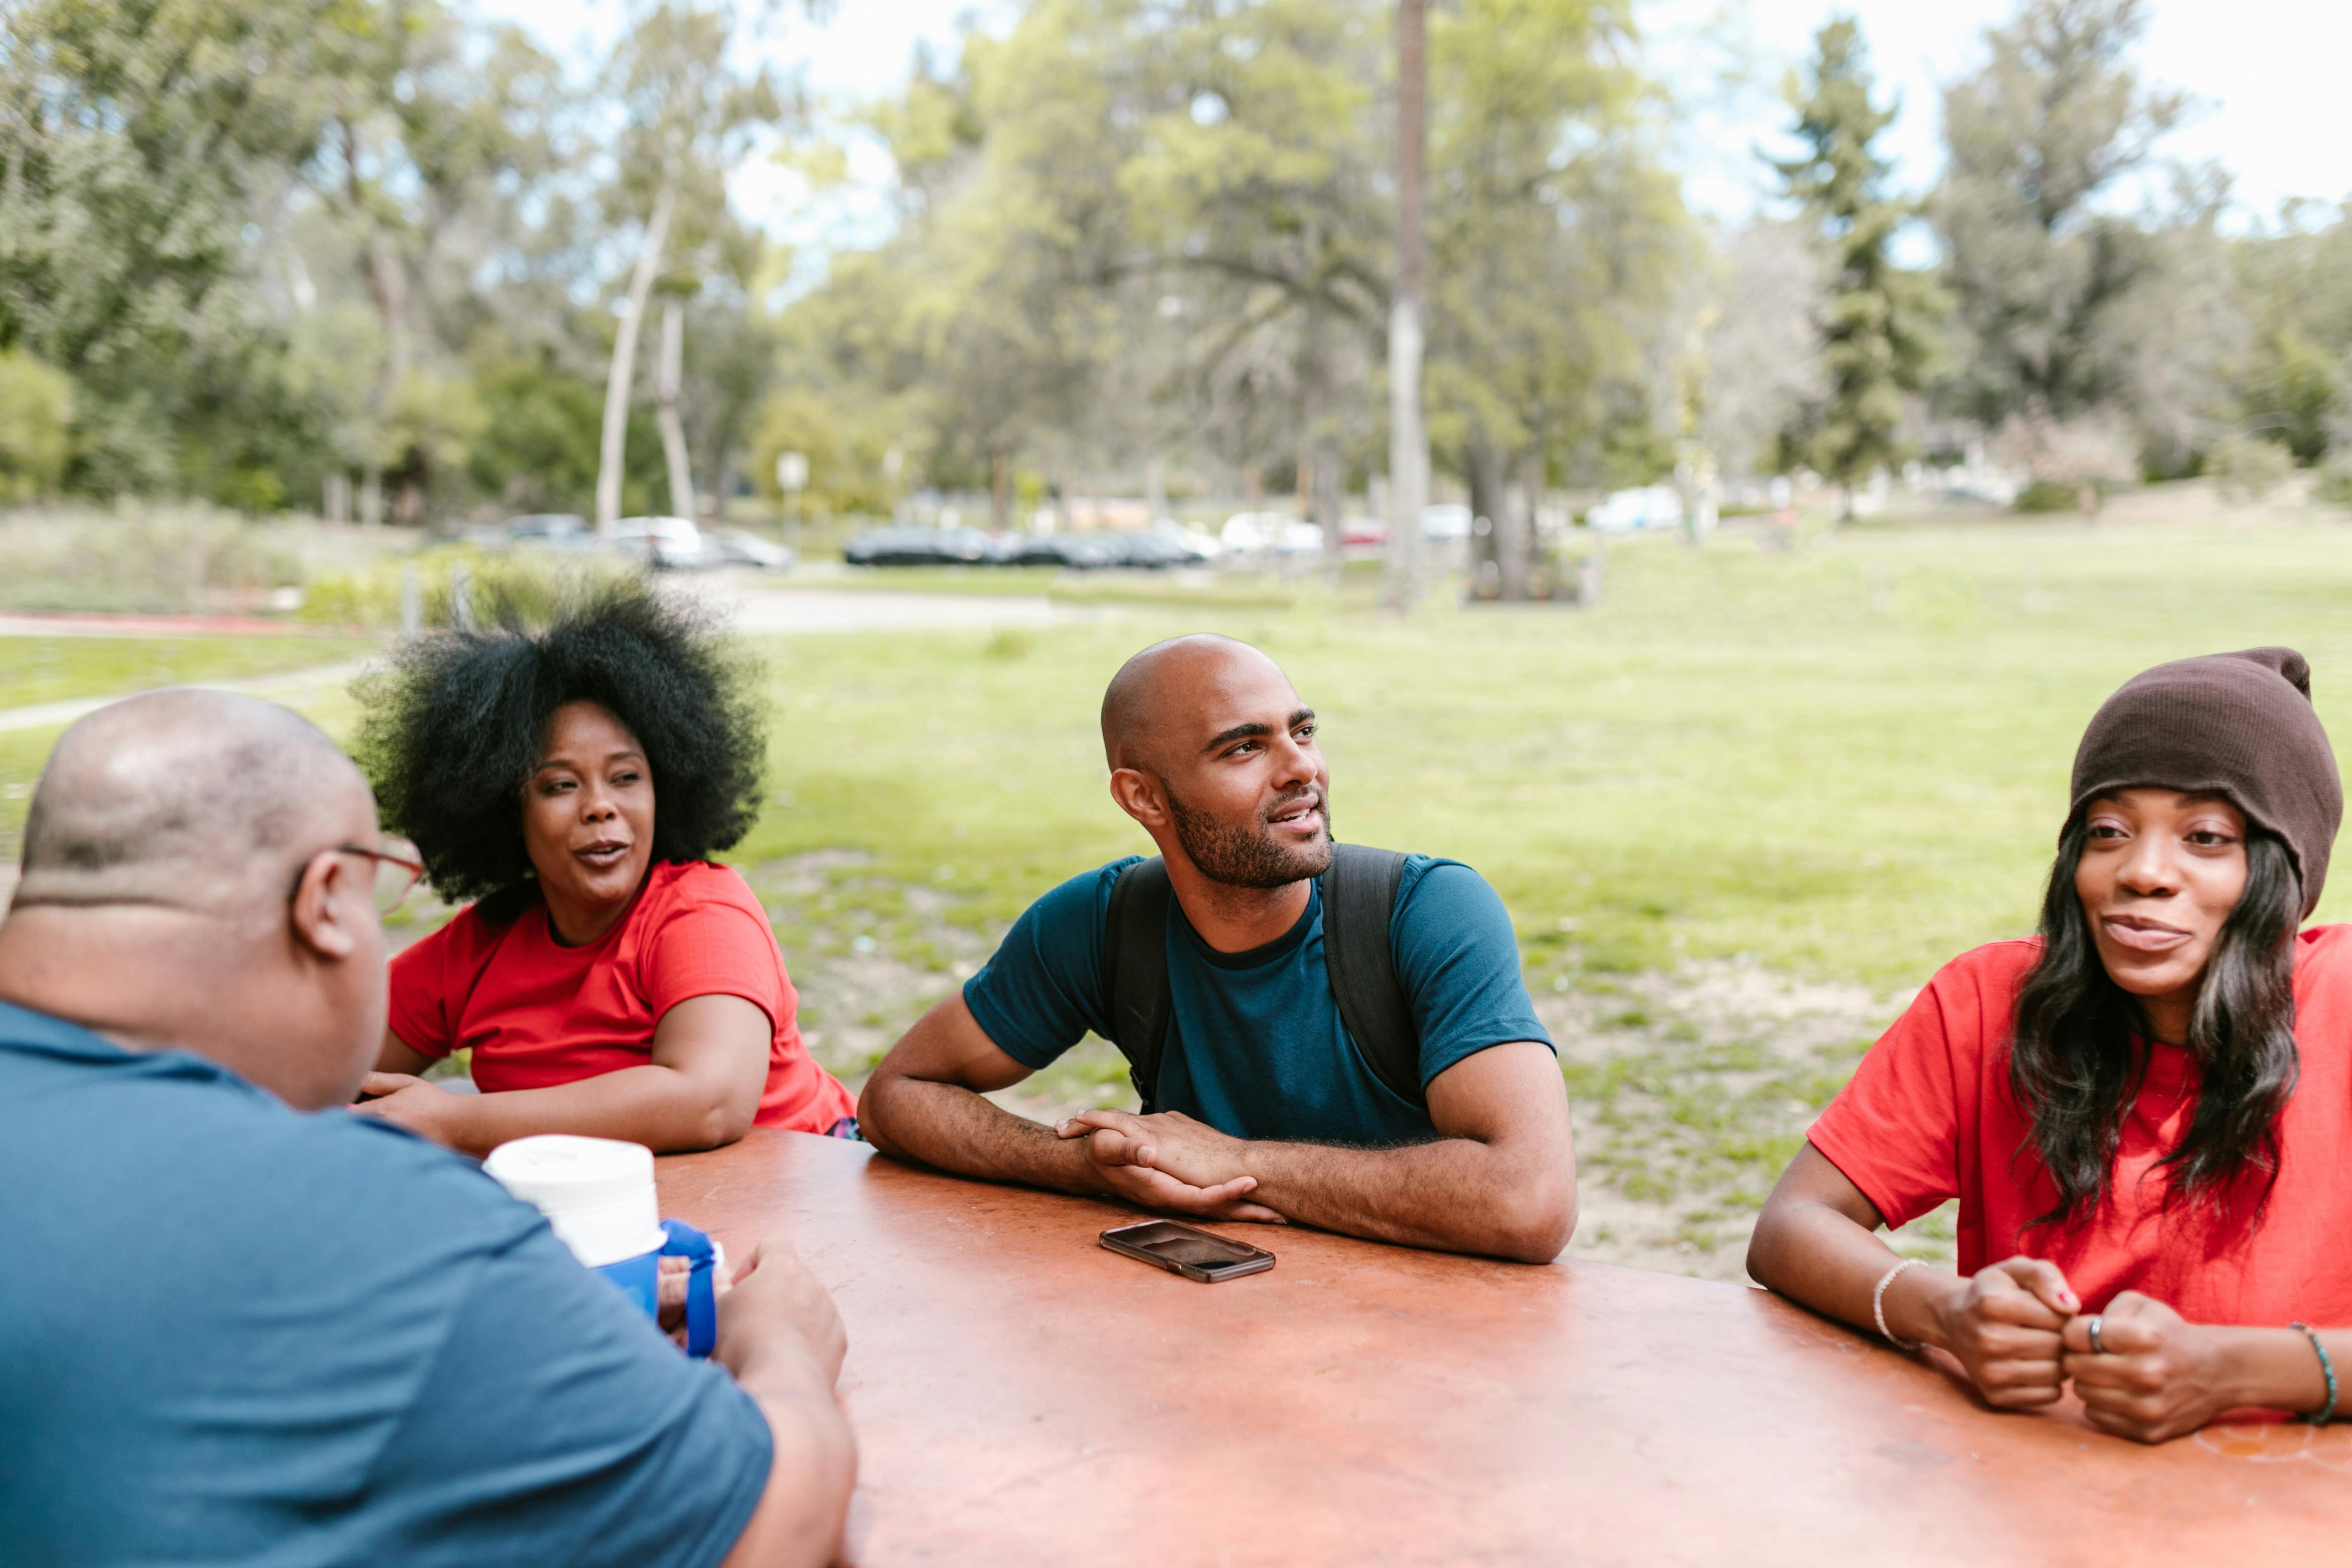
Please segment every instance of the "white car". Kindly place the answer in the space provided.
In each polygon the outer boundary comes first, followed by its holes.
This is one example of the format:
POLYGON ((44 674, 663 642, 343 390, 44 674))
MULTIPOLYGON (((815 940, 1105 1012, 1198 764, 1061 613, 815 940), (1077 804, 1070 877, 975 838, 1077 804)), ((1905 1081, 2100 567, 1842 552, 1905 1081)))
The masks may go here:
POLYGON ((784 572, 792 570, 796 564, 796 554, 790 547, 770 541, 743 529, 724 529, 705 536, 705 542, 721 563, 747 565, 765 571, 784 572))
POLYGON ((1612 492, 1585 514, 1586 526, 1600 531, 1631 531, 1678 528, 1685 519, 1681 497, 1672 486, 1658 485, 1612 492))
POLYGON ((1423 538, 1433 541, 1450 541, 1468 538, 1472 525, 1472 515, 1469 506, 1455 503, 1438 503, 1425 506, 1422 515, 1423 538))
POLYGON ((1221 529, 1219 538, 1224 551, 1234 553, 1246 553, 1264 548, 1270 541, 1274 528, 1281 520, 1273 514, 1243 511, 1229 517, 1221 529))
POLYGON ((656 516, 619 519, 612 538, 620 548, 659 569, 691 569, 717 563, 719 558, 692 521, 679 517, 656 516))

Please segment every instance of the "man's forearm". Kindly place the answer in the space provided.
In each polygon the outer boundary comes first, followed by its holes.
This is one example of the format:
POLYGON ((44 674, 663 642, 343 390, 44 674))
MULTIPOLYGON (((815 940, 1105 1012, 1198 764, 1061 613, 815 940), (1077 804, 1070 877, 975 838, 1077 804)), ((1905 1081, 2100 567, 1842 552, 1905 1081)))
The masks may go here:
POLYGON ((722 1568, 814 1568, 834 1562, 856 1477, 856 1455, 854 1436, 828 1380, 806 1348, 783 1346, 751 1356, 736 1372, 738 1383, 758 1403, 772 1434, 772 1454, 769 1481, 757 1510, 722 1568))
POLYGON ((1107 1189, 1080 1142, 1060 1139, 1053 1129, 1012 1114, 962 1086, 902 1077, 870 1083, 861 1108, 861 1127, 868 1140, 886 1152, 961 1174, 1016 1183, 1087 1195, 1104 1194, 1107 1189))
POLYGON ((1454 1138, 1392 1149, 1365 1150, 1274 1142, 1243 1143, 1240 1164, 1259 1182, 1255 1199, 1291 1219, 1331 1230, 1415 1246, 1548 1263, 1565 1247, 1575 1225, 1574 1177, 1472 1139, 1454 1138))

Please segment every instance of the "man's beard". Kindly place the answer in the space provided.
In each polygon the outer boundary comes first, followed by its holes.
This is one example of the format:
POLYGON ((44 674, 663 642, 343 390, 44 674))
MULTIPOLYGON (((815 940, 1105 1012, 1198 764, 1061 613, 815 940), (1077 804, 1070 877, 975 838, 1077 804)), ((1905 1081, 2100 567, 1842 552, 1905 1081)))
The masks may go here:
POLYGON ((1268 817, 1304 797, 1297 793, 1273 803, 1253 824, 1236 825, 1186 806, 1162 779, 1180 846, 1197 868, 1211 880, 1225 886, 1270 890, 1320 875, 1331 864, 1333 854, 1328 796, 1318 803, 1323 817, 1323 834, 1317 841, 1293 848, 1276 840, 1268 817))

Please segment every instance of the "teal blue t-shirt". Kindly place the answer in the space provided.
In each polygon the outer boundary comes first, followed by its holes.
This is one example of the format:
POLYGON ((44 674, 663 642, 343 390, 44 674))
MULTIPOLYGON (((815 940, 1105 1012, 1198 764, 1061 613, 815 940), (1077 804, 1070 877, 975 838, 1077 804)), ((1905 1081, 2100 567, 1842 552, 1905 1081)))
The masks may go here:
MULTIPOLYGON (((1172 1006, 1156 1098, 1160 1109, 1183 1112, 1234 1136, 1380 1147, 1435 1137, 1426 1111, 1380 1083, 1344 1027, 1325 964, 1319 891, 1290 931, 1264 947, 1234 954, 1215 952, 1192 930, 1171 891, 1168 926, 1168 964, 1172 1006)), ((1550 1042, 1524 987, 1514 929, 1497 894, 1472 868, 1418 854, 1407 858, 1391 924, 1391 957, 1418 1032, 1422 1085, 1478 1051, 1507 1042, 1550 1042)), ((1111 889, 1131 855, 1068 880, 1039 898, 1017 921, 986 967, 966 983, 963 993, 977 1022, 1001 1049, 1032 1070, 1046 1066, 1091 1031, 1108 1037, 1108 1010, 1102 985, 1102 952, 1111 889)))
POLYGON ((469 1163, 381 1121, 335 1110, 302 1115, 216 1065, 180 1051, 129 1052, 62 1019, 0 1004, 0 1563, 13 1568, 234 1564, 290 1568, 624 1563, 635 1568, 713 1568, 757 1509, 773 1454, 765 1417, 723 1369, 687 1359, 617 1289, 580 1267, 541 1218, 469 1163))

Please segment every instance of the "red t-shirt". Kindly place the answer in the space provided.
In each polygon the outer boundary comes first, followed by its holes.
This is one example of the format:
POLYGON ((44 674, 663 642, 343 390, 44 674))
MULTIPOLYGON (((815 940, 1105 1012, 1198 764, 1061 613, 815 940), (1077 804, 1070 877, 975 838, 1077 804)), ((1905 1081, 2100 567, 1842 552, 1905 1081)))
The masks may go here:
POLYGON ((594 943, 567 948, 555 941, 543 906, 535 905, 504 926, 484 921, 473 906, 391 961, 390 1026, 401 1041, 431 1057, 470 1047, 472 1079, 486 1092, 552 1087, 649 1062, 656 1026, 677 1003, 708 994, 740 996, 764 1010, 773 1026, 767 1082, 755 1120, 757 1125, 819 1132, 856 1110, 850 1092, 807 1055, 796 1020, 796 995, 763 909, 736 870, 707 862, 656 863, 628 916, 594 943))
POLYGON ((2106 1197, 2084 1223, 2027 1231, 2028 1223, 2054 1205, 2055 1190, 2008 1083, 2015 997, 2039 951, 2035 941, 1985 945, 1948 963, 1866 1056, 1853 1079, 1810 1130, 1809 1140, 1867 1196, 1892 1226, 1959 1198, 1958 1267, 1964 1274, 2021 1253, 2056 1262, 2088 1310, 2100 1310, 2118 1292, 2130 1289, 2168 1304, 2195 1322, 2281 1325, 2298 1320, 2323 1325, 2352 1325, 2352 925, 2305 931, 2296 941, 2294 974, 2300 1078, 2280 1124, 2281 1169, 2259 1223, 2248 1224, 2263 1178, 2244 1172, 2222 1205, 2165 1201, 2171 1174, 2157 1165, 2186 1132, 2200 1091, 2193 1062, 2180 1047, 2155 1045, 2141 1091, 2126 1121, 2106 1197))

